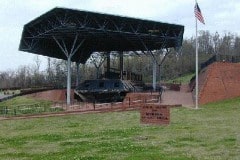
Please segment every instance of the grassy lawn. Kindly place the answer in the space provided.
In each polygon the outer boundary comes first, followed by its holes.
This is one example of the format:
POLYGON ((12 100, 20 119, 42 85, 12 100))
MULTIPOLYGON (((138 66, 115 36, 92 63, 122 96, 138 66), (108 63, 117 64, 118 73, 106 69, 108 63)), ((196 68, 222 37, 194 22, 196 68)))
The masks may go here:
POLYGON ((170 83, 175 82, 179 83, 188 84, 189 83, 193 76, 195 76, 195 73, 190 74, 184 75, 183 76, 176 78, 172 80, 166 81, 170 83))
POLYGON ((120 112, 96 114, 87 114, 71 116, 17 120, 0 121, 0 158, 5 160, 24 159, 50 160, 57 159, 70 160, 74 159, 93 160, 97 159, 120 160, 124 159, 139 160, 162 160, 167 159, 180 160, 197 159, 201 160, 206 159, 240 159, 240 98, 207 105, 198 110, 183 108, 175 108, 171 109, 171 124, 168 126, 144 125, 140 124, 140 115, 138 111, 120 112))
POLYGON ((5 101, 4 101, 0 103, 0 107, 7 106, 11 107, 18 106, 20 104, 22 105, 23 104, 27 105, 32 104, 37 102, 41 103, 39 102, 45 102, 47 101, 32 99, 34 98, 28 98, 23 96, 20 96, 16 97, 12 99, 5 101))
POLYGON ((44 100, 37 100, 32 98, 28 98, 23 96, 20 96, 6 101, 0 102, 0 116, 12 116, 26 114, 39 114, 45 112, 51 112, 51 108, 52 102, 44 100))

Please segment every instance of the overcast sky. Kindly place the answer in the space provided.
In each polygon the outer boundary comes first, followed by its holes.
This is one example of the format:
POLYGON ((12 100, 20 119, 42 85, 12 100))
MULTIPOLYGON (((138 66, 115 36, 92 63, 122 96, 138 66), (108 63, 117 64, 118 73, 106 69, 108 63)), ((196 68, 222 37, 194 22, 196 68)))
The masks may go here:
MULTIPOLYGON (((34 54, 18 51, 19 44, 23 27, 23 25, 27 23, 33 19, 55 7, 63 7, 83 10, 92 11, 125 16, 158 21, 163 22, 180 24, 185 26, 184 38, 189 38, 195 35, 195 23, 194 10, 195 0, 0 0, 0 71, 6 71, 9 69, 17 69, 19 66, 33 64, 34 54)), ((240 23, 239 19, 240 13, 240 0, 198 0, 198 2, 205 20, 206 25, 198 24, 199 30, 208 30, 212 33, 218 32, 220 33, 229 32, 240 35, 240 23)), ((44 66, 46 59, 46 57, 41 57, 42 63, 44 66)))

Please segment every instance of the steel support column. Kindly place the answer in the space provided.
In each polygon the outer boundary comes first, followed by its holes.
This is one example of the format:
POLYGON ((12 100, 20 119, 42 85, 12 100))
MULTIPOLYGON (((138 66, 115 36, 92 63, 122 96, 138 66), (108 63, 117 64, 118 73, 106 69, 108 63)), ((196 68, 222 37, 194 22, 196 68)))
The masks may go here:
POLYGON ((140 37, 138 37, 141 42, 143 46, 146 50, 148 52, 151 54, 153 66, 153 75, 152 79, 153 77, 152 81, 153 83, 152 82, 153 91, 156 91, 156 81, 157 67, 157 60, 155 56, 154 55, 151 50, 149 50, 147 46, 144 42, 140 37))
POLYGON ((108 52, 107 55, 107 76, 106 74, 107 78, 110 78, 110 52, 108 52))
POLYGON ((153 91, 156 91, 156 81, 157 67, 157 61, 154 59, 152 59, 153 65, 153 77, 152 81, 153 91))
POLYGON ((71 56, 68 56, 67 65, 67 105, 70 105, 71 103, 71 56))
POLYGON ((78 51, 80 47, 83 43, 85 40, 84 38, 76 47, 76 45, 78 38, 78 33, 77 35, 76 33, 75 38, 71 47, 70 53, 67 49, 66 44, 64 40, 62 40, 62 45, 59 41, 54 35, 53 38, 59 47, 66 56, 67 58, 67 105, 70 105, 71 103, 71 64, 72 56, 78 51))

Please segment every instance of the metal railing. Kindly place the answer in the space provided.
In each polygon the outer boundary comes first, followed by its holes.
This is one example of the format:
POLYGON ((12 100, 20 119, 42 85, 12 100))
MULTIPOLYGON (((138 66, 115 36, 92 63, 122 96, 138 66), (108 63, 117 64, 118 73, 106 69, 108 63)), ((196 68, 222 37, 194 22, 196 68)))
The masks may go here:
POLYGON ((72 105, 67 105, 66 102, 55 102, 50 106, 46 103, 39 103, 27 104, 11 106, 4 106, 0 108, 0 116, 5 117, 23 116, 34 115, 49 114, 58 113, 65 112, 63 113, 70 112, 84 112, 97 111, 101 112, 110 111, 118 110, 116 111, 127 110, 133 110, 137 109, 150 103, 160 103, 161 99, 161 95, 157 92, 153 93, 153 92, 146 95, 146 93, 144 94, 140 94, 136 96, 132 97, 125 97, 124 101, 120 102, 101 103, 97 102, 84 102, 74 101, 70 104, 72 105))
POLYGON ((8 117, 11 116, 19 116, 28 115, 39 114, 51 112, 63 111, 63 109, 62 108, 50 107, 49 108, 49 104, 45 103, 34 103, 32 104, 26 104, 10 106, 4 106, 0 108, 0 116, 8 117))
POLYGON ((120 110, 133 109, 135 108, 136 109, 149 103, 160 103, 161 99, 161 93, 160 95, 157 91, 156 94, 152 94, 152 93, 146 96, 141 95, 134 97, 125 97, 124 101, 120 102, 98 103, 100 102, 80 102, 76 101, 71 103, 72 104, 68 106, 66 103, 67 102, 58 102, 54 103, 53 107, 59 108, 63 108, 66 111, 99 111, 104 110, 102 111, 108 110, 112 110, 116 109, 120 110))

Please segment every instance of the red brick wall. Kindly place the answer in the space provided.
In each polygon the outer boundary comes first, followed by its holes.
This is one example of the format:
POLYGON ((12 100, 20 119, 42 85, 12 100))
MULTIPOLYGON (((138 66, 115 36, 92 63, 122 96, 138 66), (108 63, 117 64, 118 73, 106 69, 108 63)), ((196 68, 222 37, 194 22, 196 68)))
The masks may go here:
MULTIPOLYGON (((66 89, 61 89, 57 90, 52 90, 40 92, 34 93, 26 96, 30 97, 44 100, 54 101, 61 102, 66 101, 66 89)), ((73 98, 74 93, 72 89, 71 93, 71 97, 73 100, 73 98)))
POLYGON ((207 68, 205 72, 199 74, 199 84, 199 103, 201 104, 205 104, 211 102, 215 102, 221 100, 232 98, 240 96, 240 64, 236 63, 231 63, 217 62, 207 67, 207 68))

